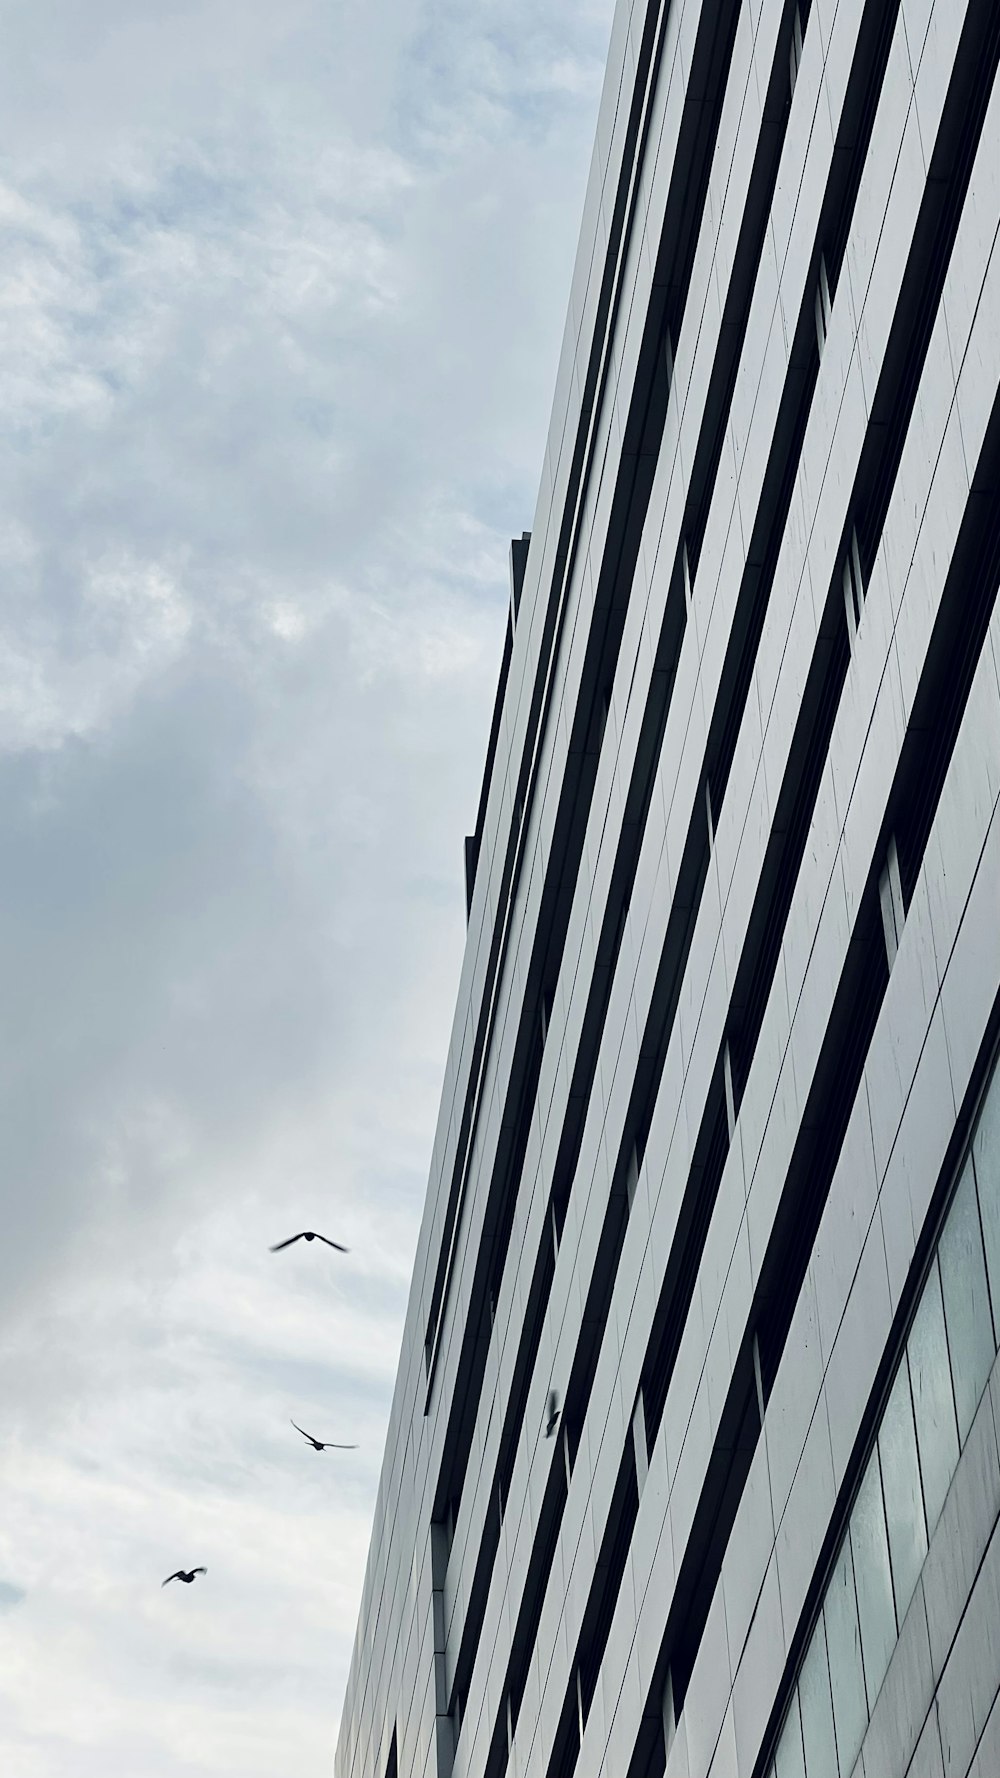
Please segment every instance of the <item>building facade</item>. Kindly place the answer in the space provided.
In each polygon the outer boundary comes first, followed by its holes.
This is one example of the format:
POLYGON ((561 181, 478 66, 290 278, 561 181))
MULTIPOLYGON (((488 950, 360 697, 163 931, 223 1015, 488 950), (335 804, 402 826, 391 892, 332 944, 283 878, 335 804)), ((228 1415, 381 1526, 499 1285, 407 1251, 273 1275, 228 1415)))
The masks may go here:
POLYGON ((466 850, 468 939, 336 1763, 342 1778, 991 1778, 1000 1773, 1000 1069, 995 1066, 1000 1006, 1000 6, 971 0, 619 0, 534 527, 513 546, 511 613, 479 816, 466 850))

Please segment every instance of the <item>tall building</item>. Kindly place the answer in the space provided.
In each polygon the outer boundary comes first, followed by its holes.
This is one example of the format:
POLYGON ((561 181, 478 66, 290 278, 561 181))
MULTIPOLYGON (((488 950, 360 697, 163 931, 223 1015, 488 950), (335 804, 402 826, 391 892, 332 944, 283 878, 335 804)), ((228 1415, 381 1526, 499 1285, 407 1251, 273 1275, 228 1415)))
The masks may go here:
POLYGON ((995 1778, 1000 1771, 1000 1071, 994 1064, 1000 1013, 1000 6, 984 0, 619 0, 534 526, 513 548, 511 616, 479 817, 466 851, 468 938, 337 1759, 338 1778, 995 1778))

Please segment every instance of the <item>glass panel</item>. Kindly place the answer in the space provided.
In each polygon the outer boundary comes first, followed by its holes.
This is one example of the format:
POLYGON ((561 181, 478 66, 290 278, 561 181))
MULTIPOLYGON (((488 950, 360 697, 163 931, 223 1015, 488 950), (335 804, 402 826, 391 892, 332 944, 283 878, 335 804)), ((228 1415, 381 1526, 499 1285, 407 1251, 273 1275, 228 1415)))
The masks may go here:
POLYGON ((967 1163, 940 1239, 939 1253, 946 1320, 960 1442, 964 1443, 990 1372, 995 1350, 972 1162, 967 1163))
POLYGON ((824 1607, 836 1736, 840 1773, 849 1778, 867 1725, 868 1717, 862 1661, 859 1623, 850 1540, 845 1538, 840 1555, 829 1581, 824 1607))
POLYGON ((925 1284, 907 1344, 927 1527, 932 1536, 958 1460, 959 1448, 938 1265, 935 1257, 925 1284))
POLYGON ((927 1544, 908 1367, 904 1355, 886 1405, 878 1437, 891 1564, 898 1622, 902 1625, 927 1548, 927 1544))
POLYGON ((838 1778, 838 1768, 824 1620, 821 1615, 815 1627, 800 1675, 799 1688, 806 1773, 808 1778, 838 1778))
POLYGON ((991 1290, 995 1321, 1000 1320, 1000 1069, 994 1075, 982 1109, 973 1145, 973 1150, 986 1252, 987 1266, 991 1290))
POLYGON ((865 1676, 869 1708, 873 1709, 897 1635, 878 1450, 875 1446, 851 1516, 850 1532, 855 1572, 865 1676))
POLYGON ((791 1705, 781 1732, 775 1756, 775 1778, 805 1778, 805 1772, 798 1695, 797 1690, 792 1697, 791 1705))

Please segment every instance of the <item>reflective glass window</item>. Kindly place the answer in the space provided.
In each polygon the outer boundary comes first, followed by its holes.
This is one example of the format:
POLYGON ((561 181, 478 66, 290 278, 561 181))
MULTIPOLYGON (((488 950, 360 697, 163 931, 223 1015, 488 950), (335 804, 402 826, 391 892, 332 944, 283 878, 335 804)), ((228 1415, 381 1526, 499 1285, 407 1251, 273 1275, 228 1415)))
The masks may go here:
POLYGON ((932 1535, 957 1463, 959 1447, 938 1264, 935 1257, 925 1284, 907 1344, 928 1535, 932 1535))
POLYGON ((967 1163, 940 1238, 939 1250, 945 1314, 960 1441, 965 1441, 991 1369, 995 1349, 974 1174, 971 1161, 967 1163))
POLYGON ((834 1719, 840 1773, 849 1777, 862 1741, 868 1717, 861 1651, 860 1631, 850 1539, 845 1539, 839 1557, 829 1581, 824 1606, 834 1719))
POLYGON ((927 1550, 927 1541, 908 1368, 905 1353, 886 1405, 878 1437, 891 1565, 898 1623, 902 1624, 927 1550))
POLYGON ((903 1621, 958 1461, 993 1365, 1000 1319, 1000 1067, 983 1102, 954 1198, 940 1235, 872 1450, 776 1747, 768 1778, 850 1778, 903 1621))
POLYGON ((981 1112, 973 1144, 973 1152, 986 1252, 986 1258, 995 1322, 1000 1321, 1000 1070, 995 1074, 981 1112))
POLYGON ((824 1620, 822 1614, 816 1624, 800 1675, 799 1690, 806 1775, 810 1778, 839 1778, 824 1620))
POLYGON ((797 1689, 793 1694, 790 1708, 783 1725, 776 1752, 774 1773, 776 1778, 805 1778, 805 1771, 798 1694, 797 1689))
POLYGON ((855 1572, 864 1667, 869 1704, 873 1709, 897 1635, 886 1523, 883 1502, 878 1446, 872 1453, 851 1517, 850 1532, 855 1572))

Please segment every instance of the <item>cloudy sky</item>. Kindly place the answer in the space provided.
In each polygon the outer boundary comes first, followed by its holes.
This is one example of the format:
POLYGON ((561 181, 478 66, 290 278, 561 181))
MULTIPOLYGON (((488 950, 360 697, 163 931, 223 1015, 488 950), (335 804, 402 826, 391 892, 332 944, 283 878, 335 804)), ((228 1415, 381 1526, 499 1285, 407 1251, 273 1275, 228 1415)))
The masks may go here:
POLYGON ((0 0, 0 1205, 0 1770, 14 1778, 257 1778, 330 1772, 464 934, 461 837, 473 821, 505 618, 507 540, 531 522, 613 5, 606 0, 0 0), (268 1243, 308 1225, 330 1230, 352 1247, 348 1259, 303 1244, 272 1258, 268 1243), (322 1436, 360 1442, 358 1454, 318 1456, 296 1438, 289 1415, 322 1436), (190 1589, 159 1584, 179 1564, 207 1563, 209 1575, 190 1589))

